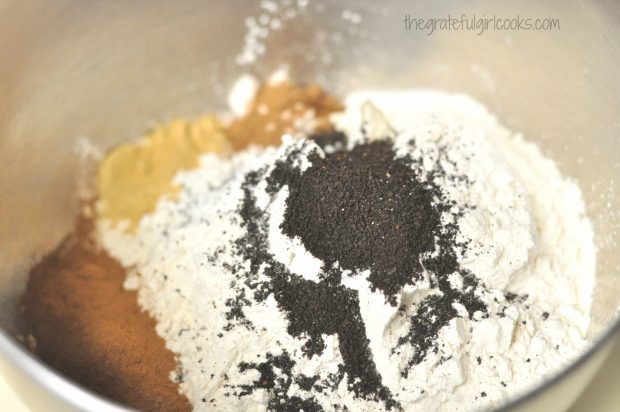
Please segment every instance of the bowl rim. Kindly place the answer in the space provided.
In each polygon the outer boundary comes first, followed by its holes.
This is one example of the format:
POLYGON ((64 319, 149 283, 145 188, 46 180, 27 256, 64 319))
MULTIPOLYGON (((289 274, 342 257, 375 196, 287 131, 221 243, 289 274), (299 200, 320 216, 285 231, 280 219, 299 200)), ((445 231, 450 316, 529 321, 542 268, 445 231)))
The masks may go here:
MULTIPOLYGON (((55 396, 62 402, 79 410, 95 410, 105 412, 120 412, 129 411, 129 408, 90 390, 84 387, 79 383, 72 380, 45 363, 24 347, 17 339, 0 328, 0 354, 6 362, 32 380, 41 388, 46 389, 51 396, 55 396)), ((22 396, 14 387, 12 380, 8 378, 6 382, 20 400, 24 400, 22 396)))
MULTIPOLYGON (((0 356, 4 357, 14 367, 20 370, 31 379, 66 403, 78 409, 115 412, 130 411, 128 407, 94 392, 84 387, 78 382, 73 381, 40 360, 13 337, 0 328, 0 356)), ((620 311, 616 311, 615 317, 608 328, 591 342, 583 353, 552 376, 519 396, 508 400, 505 404, 501 405, 496 411, 506 411, 518 406, 536 397, 549 388, 557 384, 583 365, 604 347, 620 330, 620 311)), ((9 386, 13 388, 12 383, 7 379, 9 386)), ((22 399, 17 391, 17 396, 22 399)))
POLYGON ((607 329, 597 337, 595 337, 587 347, 587 349, 571 362, 566 365, 550 377, 519 396, 508 400, 505 404, 498 408, 497 411, 507 411, 520 405, 536 397, 549 388, 556 385, 582 366, 592 358, 609 343, 610 343, 620 330, 620 308, 617 308, 613 319, 607 329))

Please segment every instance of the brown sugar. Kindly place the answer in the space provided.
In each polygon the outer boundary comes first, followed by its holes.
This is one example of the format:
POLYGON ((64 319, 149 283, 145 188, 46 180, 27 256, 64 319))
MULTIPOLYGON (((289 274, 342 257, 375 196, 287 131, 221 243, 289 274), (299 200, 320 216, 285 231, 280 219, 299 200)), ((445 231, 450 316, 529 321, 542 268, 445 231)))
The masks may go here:
POLYGON ((183 411, 192 410, 188 400, 179 393, 177 385, 169 379, 169 373, 175 369, 174 355, 165 348, 164 340, 155 333, 155 321, 139 309, 136 293, 122 289, 126 273, 119 263, 102 250, 91 240, 92 222, 85 218, 80 218, 74 233, 66 238, 55 251, 46 257, 32 270, 22 303, 27 332, 33 335, 36 341, 36 355, 49 365, 79 384, 95 392, 133 408, 146 411, 183 411))
POLYGON ((318 85, 299 86, 287 81, 273 84, 266 84, 260 87, 253 101, 250 105, 248 113, 242 117, 233 121, 226 130, 234 149, 238 150, 244 148, 251 143, 261 145, 275 145, 280 144, 281 136, 285 133, 294 133, 299 131, 309 133, 331 128, 329 121, 329 114, 343 110, 341 103, 333 97, 329 95, 318 85))

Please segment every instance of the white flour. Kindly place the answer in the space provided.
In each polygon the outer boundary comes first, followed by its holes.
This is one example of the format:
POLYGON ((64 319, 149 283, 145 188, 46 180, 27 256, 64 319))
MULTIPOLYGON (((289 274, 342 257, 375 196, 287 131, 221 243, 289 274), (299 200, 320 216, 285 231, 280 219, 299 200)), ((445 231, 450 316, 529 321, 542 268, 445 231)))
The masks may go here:
MULTIPOLYGON (((394 132, 397 155, 421 159, 417 172, 438 184, 461 212, 456 219, 460 239, 470 243, 459 255, 459 266, 472 272, 485 284, 474 292, 487 305, 489 317, 479 312, 470 314, 455 302, 458 315, 439 331, 434 352, 430 350, 421 362, 407 367, 414 348, 397 345, 398 338, 408 333, 408 319, 424 298, 438 292, 424 279, 401 290, 397 308, 386 303, 382 295, 370 290, 365 272, 343 277, 343 285, 357 291, 370 349, 383 383, 404 410, 469 410, 496 406, 532 387, 574 358, 584 348, 594 279, 595 255, 590 224, 585 216, 580 191, 574 184, 561 177, 553 163, 542 156, 536 147, 503 129, 485 109, 467 97, 416 91, 386 92, 358 92, 346 98, 346 113, 334 117, 335 125, 349 135, 351 145, 361 140, 361 106, 369 99, 384 115, 394 132), (440 165, 445 174, 434 177, 429 173, 440 165), (466 175, 468 185, 454 179, 466 175)), ((197 410, 265 410, 275 395, 270 389, 256 389, 242 396, 229 395, 256 383, 261 377, 259 370, 238 365, 266 362, 271 357, 287 352, 294 364, 288 373, 281 366, 272 369, 277 378, 312 376, 327 389, 307 391, 295 379, 285 386, 286 399, 310 399, 328 411, 345 404, 350 410, 383 410, 385 404, 358 397, 348 390, 345 378, 331 385, 342 361, 338 336, 325 334, 322 354, 309 358, 300 351, 305 339, 287 333, 288 320, 272 296, 258 302, 230 268, 248 266, 231 245, 245 233, 238 211, 243 195, 244 174, 267 165, 268 169, 292 147, 303 149, 298 158, 301 171, 311 166, 306 154, 319 148, 312 142, 287 140, 281 149, 251 149, 227 159, 205 155, 200 169, 179 173, 175 181, 183 187, 177 200, 162 199, 155 212, 143 218, 135 235, 129 236, 101 221, 100 238, 105 248, 133 272, 127 284, 138 289, 140 304, 157 318, 157 330, 179 359, 179 384, 197 410), (225 317, 240 290, 247 292, 242 310, 249 327, 225 317)), ((263 181, 256 188, 257 207, 269 215, 269 252, 292 272, 316 283, 323 263, 306 251, 299 238, 290 239, 280 231, 288 192, 285 186, 273 199, 266 194, 263 181)), ((455 288, 462 288, 463 278, 457 272, 449 277, 455 288)), ((254 281, 268 280, 262 271, 254 281)))

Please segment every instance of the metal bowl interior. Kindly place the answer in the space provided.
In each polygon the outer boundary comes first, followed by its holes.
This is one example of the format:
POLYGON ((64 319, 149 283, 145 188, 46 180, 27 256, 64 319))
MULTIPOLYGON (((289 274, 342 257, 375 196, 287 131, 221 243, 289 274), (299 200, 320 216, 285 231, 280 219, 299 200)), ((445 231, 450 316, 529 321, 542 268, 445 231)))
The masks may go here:
MULTIPOLYGON (((563 173, 575 179, 582 189, 595 230, 598 251, 597 280, 592 313, 592 350, 561 376, 567 377, 603 349, 603 338, 617 328, 620 302, 620 256, 617 252, 620 239, 620 161, 616 155, 620 147, 620 43, 620 4, 613 2, 508 2, 474 1, 465 5, 457 1, 426 2, 396 1, 386 4, 370 1, 346 2, 287 2, 277 2, 282 26, 260 40, 266 51, 250 66, 239 65, 236 60, 244 45, 248 17, 260 18, 266 3, 201 1, 181 2, 45 2, 41 1, 0 3, 0 202, 0 364, 10 365, 16 376, 24 374, 51 399, 61 399, 69 405, 100 409, 101 405, 111 405, 62 379, 23 352, 11 338, 18 330, 17 300, 24 287, 29 268, 70 230, 77 209, 76 182, 85 166, 74 150, 79 139, 85 137, 104 150, 139 135, 147 126, 178 116, 192 116, 226 107, 226 91, 240 73, 250 71, 262 77, 286 62, 296 80, 317 81, 338 95, 358 87, 423 87, 466 93, 485 103, 505 125, 539 144, 544 152, 556 160, 563 173), (558 18, 560 31, 434 31, 405 30, 404 16, 441 18, 450 16, 558 18)), ((548 390, 562 379, 554 379, 532 393, 528 400, 548 390)))

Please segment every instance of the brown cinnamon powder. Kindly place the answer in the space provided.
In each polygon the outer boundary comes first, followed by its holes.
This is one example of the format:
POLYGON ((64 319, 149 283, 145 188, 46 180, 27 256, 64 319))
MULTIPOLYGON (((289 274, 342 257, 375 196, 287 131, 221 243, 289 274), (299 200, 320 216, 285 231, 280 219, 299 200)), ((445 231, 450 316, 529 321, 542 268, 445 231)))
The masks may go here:
POLYGON ((91 238, 93 222, 81 216, 73 234, 67 237, 54 252, 47 256, 32 270, 22 302, 24 319, 29 333, 36 339, 36 355, 46 363, 74 381, 100 394, 133 408, 146 411, 189 411, 191 407, 187 399, 179 393, 177 385, 169 379, 169 373, 175 369, 175 361, 172 353, 165 348, 163 339, 155 333, 155 321, 139 309, 136 294, 123 289, 126 272, 118 262, 98 247, 91 238))

